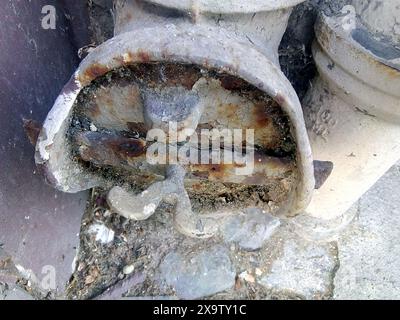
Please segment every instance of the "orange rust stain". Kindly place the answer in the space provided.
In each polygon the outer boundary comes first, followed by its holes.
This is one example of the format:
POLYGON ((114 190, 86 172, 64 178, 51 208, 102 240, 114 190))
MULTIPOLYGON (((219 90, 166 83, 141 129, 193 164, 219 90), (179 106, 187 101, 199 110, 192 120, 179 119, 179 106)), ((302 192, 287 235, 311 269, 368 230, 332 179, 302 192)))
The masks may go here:
POLYGON ((112 142, 110 143, 110 147, 118 154, 123 157, 131 158, 133 157, 137 157, 142 155, 146 152, 146 148, 144 143, 141 141, 134 139, 120 139, 123 141, 118 141, 112 142))
POLYGON ((380 69, 390 77, 396 79, 400 79, 400 70, 397 69, 393 67, 387 65, 379 61, 374 59, 370 59, 371 63, 375 63, 379 69, 380 69))
POLYGON ((242 120, 238 118, 238 114, 237 113, 240 107, 239 106, 235 104, 230 103, 228 104, 220 104, 218 107, 218 112, 220 116, 224 118, 228 118, 233 121, 238 121, 242 120))
POLYGON ((193 190, 198 191, 202 190, 203 188, 201 184, 193 184, 191 187, 193 190))
POLYGON ((182 76, 181 82, 182 86, 189 90, 192 90, 193 87, 198 80, 200 78, 195 75, 190 75, 186 74, 183 78, 182 76))
POLYGON ((239 90, 245 87, 246 87, 246 82, 243 80, 239 78, 233 76, 227 75, 225 75, 220 77, 221 86, 225 89, 230 91, 235 90, 239 90))
POLYGON ((194 84, 198 81, 201 76, 200 74, 191 68, 183 65, 167 64, 164 67, 164 75, 168 84, 177 85, 181 85, 190 90, 193 88, 194 84))
POLYGON ((80 82, 87 83, 88 83, 97 78, 105 74, 110 70, 105 66, 103 65, 98 63, 94 63, 88 68, 84 71, 83 75, 80 80, 83 80, 80 82))
POLYGON ((99 163, 106 164, 115 163, 115 161, 124 161, 144 155, 147 147, 145 141, 138 139, 100 133, 90 132, 84 132, 76 136, 76 143, 85 147, 80 149, 81 156, 83 160, 88 161, 101 162, 99 163))
POLYGON ((230 171, 234 168, 238 167, 237 165, 231 164, 201 164, 197 165, 192 165, 190 169, 192 170, 193 175, 210 179, 211 180, 219 180, 223 181, 225 177, 231 175, 230 171))
POLYGON ((263 128, 267 127, 270 123, 271 121, 268 116, 265 104, 261 102, 258 102, 254 104, 253 115, 254 116, 256 128, 263 128))
POLYGON ((86 75, 90 78, 94 79, 99 77, 103 75, 109 71, 107 67, 103 65, 97 63, 93 63, 87 70, 86 68, 85 75, 86 75))
POLYGON ((151 60, 149 53, 141 49, 138 50, 136 55, 137 55, 139 61, 142 62, 150 62, 151 60))

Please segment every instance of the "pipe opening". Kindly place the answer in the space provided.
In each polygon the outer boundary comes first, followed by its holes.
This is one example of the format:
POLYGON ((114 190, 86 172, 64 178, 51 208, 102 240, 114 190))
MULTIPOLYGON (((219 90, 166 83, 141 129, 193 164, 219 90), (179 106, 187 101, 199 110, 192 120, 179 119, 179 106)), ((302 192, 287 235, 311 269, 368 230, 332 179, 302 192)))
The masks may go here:
POLYGON ((104 177, 117 185, 129 185, 133 192, 140 193, 154 183, 165 179, 168 162, 164 164, 149 164, 148 151, 155 143, 147 138, 152 129, 161 130, 170 139, 168 125, 175 120, 177 124, 177 131, 193 128, 193 136, 197 136, 197 142, 193 143, 189 136, 181 141, 166 141, 167 152, 175 145, 178 149, 189 143, 199 154, 197 159, 201 162, 200 155, 205 148, 209 151, 210 163, 184 163, 186 174, 184 183, 195 212, 206 212, 246 208, 256 205, 270 211, 276 210, 289 199, 298 182, 296 158, 297 147, 291 132, 291 122, 279 104, 266 94, 242 79, 214 69, 206 69, 197 65, 170 63, 142 63, 127 66, 113 70, 97 78, 80 92, 75 103, 68 131, 68 139, 74 160, 89 170, 104 177), (234 171, 242 166, 236 163, 224 163, 225 152, 228 147, 226 134, 232 138, 228 153, 239 153, 249 146, 254 152, 254 171, 248 175, 237 175, 234 171), (212 163, 211 156, 221 150, 221 163, 212 163), (215 147, 212 132, 221 133, 219 147, 215 147), (246 130, 254 130, 254 141, 250 142, 246 139, 246 130), (241 130, 243 136, 234 140, 234 130, 241 130), (202 144, 202 139, 209 140, 208 144, 202 144))

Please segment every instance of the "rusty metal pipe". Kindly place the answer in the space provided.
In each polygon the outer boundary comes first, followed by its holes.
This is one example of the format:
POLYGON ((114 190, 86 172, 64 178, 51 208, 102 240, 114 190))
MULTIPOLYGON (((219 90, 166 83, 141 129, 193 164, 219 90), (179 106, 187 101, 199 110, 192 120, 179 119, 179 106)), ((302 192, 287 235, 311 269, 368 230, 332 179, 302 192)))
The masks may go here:
MULTIPOLYGON (((89 96, 90 103, 78 112, 91 122, 89 130, 95 132, 101 127, 112 130, 132 131, 132 127, 146 129, 166 126, 166 121, 182 115, 178 113, 165 114, 176 103, 184 106, 188 113, 180 118, 182 126, 178 130, 210 125, 213 120, 225 121, 221 126, 230 125, 225 114, 229 111, 234 119, 242 119, 249 130, 256 122, 263 134, 255 137, 261 142, 271 139, 269 132, 280 138, 278 129, 286 126, 279 121, 286 118, 288 129, 277 143, 284 145, 285 140, 293 139, 296 147, 291 157, 296 177, 282 206, 286 215, 297 215, 308 205, 314 188, 313 161, 300 103, 295 92, 279 67, 277 49, 285 29, 292 6, 301 1, 248 1, 248 10, 238 11, 238 2, 230 7, 208 7, 208 3, 194 1, 194 10, 186 10, 179 6, 170 11, 174 4, 166 1, 160 6, 151 1, 115 1, 115 37, 97 48, 86 57, 56 102, 45 123, 37 144, 36 162, 43 170, 52 185, 65 192, 76 192, 96 186, 113 188, 115 182, 87 169, 80 160, 99 158, 99 165, 104 161, 101 154, 105 145, 115 149, 114 141, 99 140, 94 150, 80 148, 78 154, 82 158, 77 160, 74 142, 69 140, 71 126, 78 126, 87 121, 76 117, 77 109, 88 89, 94 82, 104 78, 121 83, 113 89, 101 86, 96 87, 99 92, 89 96), (155 84, 152 71, 163 63, 180 66, 181 73, 169 74, 167 65, 156 70, 164 87, 159 89, 155 84), (128 85, 125 80, 117 80, 115 70, 124 70, 133 76, 128 85), (237 92, 239 87, 245 90, 258 90, 259 94, 240 96, 237 92), (212 106, 222 97, 231 103, 225 107, 221 103, 221 108, 212 106), (191 74, 185 71, 191 66, 199 71, 191 74), (257 101, 263 95, 269 96, 271 101, 257 101), (175 85, 175 90, 165 89, 165 83, 175 85), (98 155, 91 157, 89 151, 98 155), (138 78, 140 73, 145 80, 138 78), (98 100, 101 94, 104 100, 98 100), (245 112, 247 107, 252 112, 245 112)), ((285 172, 285 166, 266 158, 257 166, 267 179, 271 176, 268 165, 275 166, 274 170, 285 172)), ((190 221, 184 221, 186 214, 177 213, 176 217, 184 219, 176 222, 181 226, 197 225, 200 219, 190 215, 190 221)), ((135 148, 127 150, 125 154, 128 166, 132 167, 129 154, 143 151, 141 141, 135 141, 135 148)), ((210 180, 217 179, 218 172, 213 174, 211 167, 210 180)), ((149 169, 149 165, 141 162, 140 170, 149 169)), ((133 140, 127 136, 126 146, 132 146, 133 140)), ((258 183, 251 176, 246 183, 258 183)), ((185 234, 195 234, 194 230, 186 230, 185 234)), ((116 157, 110 163, 119 162, 120 158, 116 157)), ((86 137, 81 137, 81 148, 84 143, 86 137)), ((109 199, 120 195, 114 192, 109 199)), ((228 172, 227 179, 233 176, 228 172)), ((275 147, 271 140, 271 148, 275 147)))
MULTIPOLYGON (((283 176, 289 175, 294 169, 292 162, 288 159, 266 156, 259 152, 254 152, 254 172, 250 175, 236 175, 236 169, 243 167, 243 164, 233 162, 232 164, 212 164, 212 158, 217 152, 221 159, 226 155, 227 151, 223 149, 214 150, 212 149, 207 149, 203 158, 204 164, 182 164, 189 176, 193 180, 202 180, 217 181, 227 183, 242 183, 248 185, 264 185, 271 179, 278 179, 283 176)), ((146 159, 150 160, 146 154, 146 141, 142 139, 130 138, 115 134, 107 134, 96 132, 87 132, 85 133, 79 133, 75 138, 79 155, 84 160, 92 163, 100 167, 110 166, 128 170, 134 168, 139 169, 142 164, 146 159)), ((234 151, 229 150, 231 159, 240 159, 239 155, 234 151)), ((200 159, 201 149, 193 149, 200 159)), ((154 169, 154 174, 159 174, 159 170, 154 169)), ((169 160, 165 164, 170 165, 169 160)))
POLYGON ((229 3, 212 1, 185 1, 121 0, 115 0, 115 29, 114 33, 116 36, 126 32, 131 32, 158 25, 174 25, 190 30, 193 24, 222 29, 226 34, 226 41, 232 38, 243 43, 257 48, 274 63, 279 67, 278 49, 287 25, 292 8, 304 0, 257 1, 251 0, 244 3, 240 1, 229 1, 229 3))

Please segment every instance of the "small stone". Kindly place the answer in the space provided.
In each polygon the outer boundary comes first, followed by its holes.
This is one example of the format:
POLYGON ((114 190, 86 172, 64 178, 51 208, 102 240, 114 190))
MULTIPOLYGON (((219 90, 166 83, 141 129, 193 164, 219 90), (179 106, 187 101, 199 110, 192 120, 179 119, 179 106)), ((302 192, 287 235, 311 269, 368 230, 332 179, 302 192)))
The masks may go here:
POLYGON ((261 269, 257 268, 256 267, 255 272, 257 276, 261 276, 263 273, 261 269))
POLYGON ((230 217, 229 217, 221 228, 222 235, 226 242, 230 243, 233 242, 238 244, 243 250, 254 251, 260 249, 264 244, 274 233, 280 225, 280 220, 277 218, 259 209, 247 209, 244 213, 230 217))
POLYGON ((82 262, 80 262, 78 266, 77 271, 80 272, 85 268, 85 264, 82 262))
POLYGON ((95 224, 91 226, 90 225, 89 232, 90 234, 94 234, 95 236, 95 240, 102 243, 103 244, 108 244, 112 242, 113 242, 115 234, 114 231, 102 224, 95 224))
POLYGON ((98 268, 97 267, 93 267, 89 270, 89 274, 86 276, 85 280, 85 284, 88 285, 92 284, 93 283, 99 278, 100 274, 100 272, 98 268))
POLYGON ((71 264, 71 270, 73 274, 77 268, 78 257, 76 256, 75 256, 71 264))
POLYGON ((128 265, 123 268, 123 273, 126 275, 132 274, 134 270, 135 270, 134 265, 128 265))
POLYGON ((90 131, 95 132, 99 131, 98 130, 98 128, 92 123, 90 126, 90 131))
POLYGON ((197 299, 209 296, 233 288, 235 284, 236 273, 233 269, 230 259, 228 249, 219 245, 201 251, 191 252, 172 252, 167 255, 161 265, 161 273, 167 284, 173 287, 179 298, 184 299, 197 299))
POLYGON ((240 278, 247 282, 251 283, 255 283, 255 277, 246 271, 242 272, 239 276, 239 278, 240 278))
POLYGON ((151 203, 151 204, 146 205, 144 208, 143 212, 145 216, 149 216, 155 213, 155 212, 157 208, 156 204, 151 203))
POLYGON ((287 240, 284 246, 282 256, 273 263, 270 273, 261 279, 259 283, 269 289, 276 293, 283 293, 307 299, 319 299, 329 297, 332 284, 332 275, 336 267, 336 258, 330 249, 330 245, 321 245, 309 242, 292 240, 287 240))
POLYGON ((93 276, 90 275, 86 277, 85 280, 85 284, 88 285, 92 284, 95 280, 93 276))

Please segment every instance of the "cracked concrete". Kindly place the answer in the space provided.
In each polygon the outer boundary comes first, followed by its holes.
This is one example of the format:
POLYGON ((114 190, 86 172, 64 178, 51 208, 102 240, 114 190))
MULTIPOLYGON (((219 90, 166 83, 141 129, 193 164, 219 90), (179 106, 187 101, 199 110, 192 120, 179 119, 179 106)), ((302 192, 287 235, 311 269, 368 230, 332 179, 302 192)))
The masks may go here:
POLYGON ((288 297, 297 296, 302 299, 326 299, 332 296, 333 277, 339 265, 337 258, 337 247, 336 243, 331 243, 324 245, 311 242, 301 241, 290 241, 285 242, 283 255, 273 263, 271 271, 259 281, 262 285, 274 291, 281 292, 288 295, 288 297))

